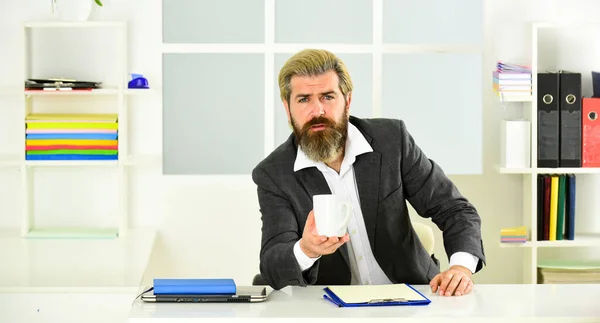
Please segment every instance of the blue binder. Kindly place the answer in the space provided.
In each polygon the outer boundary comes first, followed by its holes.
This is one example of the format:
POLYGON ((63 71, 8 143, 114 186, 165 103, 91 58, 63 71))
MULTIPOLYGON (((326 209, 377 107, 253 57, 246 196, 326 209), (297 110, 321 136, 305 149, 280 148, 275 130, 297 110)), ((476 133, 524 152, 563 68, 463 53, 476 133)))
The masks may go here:
POLYGON ((236 285, 233 279, 154 279, 153 282, 154 294, 159 295, 159 294, 166 295, 232 295, 236 293, 236 285))
MULTIPOLYGON (((400 285, 404 285, 411 289, 416 297, 406 298, 372 298, 367 301, 361 302, 346 302, 339 296, 329 287, 323 288, 326 294, 322 297, 339 307, 354 307, 377 306, 417 306, 430 304, 432 302, 428 298, 408 284, 398 284, 400 285)), ((373 286, 353 286, 351 287, 356 288, 359 293, 361 288, 369 288, 373 286)))

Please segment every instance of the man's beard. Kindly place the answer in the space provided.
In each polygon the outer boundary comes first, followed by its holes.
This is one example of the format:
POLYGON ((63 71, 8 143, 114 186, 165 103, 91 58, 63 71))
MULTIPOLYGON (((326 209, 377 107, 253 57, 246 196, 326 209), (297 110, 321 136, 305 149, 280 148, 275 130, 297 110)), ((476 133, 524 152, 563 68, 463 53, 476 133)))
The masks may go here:
POLYGON ((319 116, 307 122, 302 129, 298 129, 292 117, 292 124, 296 141, 308 158, 314 161, 321 161, 327 163, 332 161, 336 158, 344 151, 347 138, 347 130, 348 124, 347 111, 344 109, 344 114, 339 122, 335 122, 327 117, 319 116), (310 130, 311 127, 318 124, 326 126, 323 130, 317 131, 310 130))

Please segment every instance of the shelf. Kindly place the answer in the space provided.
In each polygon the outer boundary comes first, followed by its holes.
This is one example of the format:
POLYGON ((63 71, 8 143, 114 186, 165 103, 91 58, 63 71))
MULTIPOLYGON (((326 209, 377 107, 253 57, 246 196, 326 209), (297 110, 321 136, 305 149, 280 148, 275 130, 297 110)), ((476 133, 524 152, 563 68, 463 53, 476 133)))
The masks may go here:
POLYGON ((504 248, 514 248, 533 247, 534 245, 539 248, 566 247, 600 247, 600 234, 587 234, 575 233, 575 240, 567 240, 545 241, 528 241, 524 243, 500 243, 500 246, 504 248))
POLYGON ((51 239, 58 238, 81 239, 113 239, 119 236, 117 228, 97 228, 99 229, 91 228, 37 228, 28 232, 25 237, 30 238, 36 238, 51 239))
POLYGON ((533 245, 534 244, 530 241, 525 241, 527 242, 519 242, 521 243, 512 242, 510 243, 500 242, 500 247, 503 248, 521 248, 532 247, 533 245))
POLYGON ((574 174, 600 174, 600 168, 538 168, 504 168, 500 167, 500 173, 505 174, 534 174, 532 173, 541 174, 565 174, 569 173, 574 174))
POLYGON ((519 97, 511 96, 507 96, 505 97, 499 96, 499 101, 502 102, 531 102, 532 100, 532 96, 519 97))
POLYGON ((537 173, 550 174, 556 173, 559 174, 571 173, 576 174, 596 174, 600 173, 600 168, 538 168, 536 171, 537 173))
POLYGON ((82 90, 55 91, 33 90, 23 90, 24 94, 28 96, 57 96, 62 95, 60 96, 68 95, 66 96, 87 95, 115 95, 119 93, 118 89, 114 88, 100 88, 102 89, 82 90))
POLYGON ((30 22, 26 22, 23 27, 30 28, 70 28, 93 27, 121 27, 125 26, 126 22, 116 21, 91 21, 75 22, 53 21, 34 21, 30 22))
POLYGON ((156 90, 152 88, 146 89, 140 89, 128 88, 124 90, 124 93, 127 95, 131 95, 146 94, 151 93, 155 91, 156 90))
POLYGON ((152 229, 131 229, 118 238, 110 239, 31 239, 20 237, 20 229, 0 229, 0 258, 6 260, 0 268, 0 292, 9 291, 44 291, 95 290, 136 287, 140 284, 155 242, 156 232, 152 229))
POLYGON ((52 167, 85 166, 118 166, 118 160, 25 160, 24 165, 32 167, 45 167, 43 166, 52 167))
POLYGON ((537 247, 596 247, 594 246, 600 247, 600 234, 577 234, 576 232, 574 240, 567 240, 545 241, 535 241, 537 247))
POLYGON ((529 168, 508 168, 500 167, 499 170, 500 173, 505 174, 532 174, 534 170, 535 169, 529 168))
MULTIPOLYGON (((94 89, 90 91, 75 90, 67 91, 52 91, 34 90, 34 91, 17 88, 3 87, 5 88, 0 88, 0 95, 3 96, 20 95, 24 94, 26 97, 39 96, 75 96, 106 95, 119 95, 119 89, 115 88, 106 88, 94 89)), ((152 88, 148 89, 134 89, 124 88, 123 91, 124 95, 142 95, 152 93, 156 90, 152 88)))
POLYGON ((533 23, 532 25, 535 29, 554 28, 569 28, 576 27, 574 28, 591 27, 600 27, 600 23, 595 22, 579 21, 574 21, 570 22, 543 22, 533 23))
MULTIPOLYGON (((33 167, 58 167, 95 166, 115 166, 119 165, 119 160, 22 160, 22 156, 12 155, 0 155, 0 167, 19 167, 23 165, 33 167)), ((162 162, 162 154, 156 154, 154 155, 131 155, 123 161, 120 161, 126 166, 151 166, 160 165, 162 162)))

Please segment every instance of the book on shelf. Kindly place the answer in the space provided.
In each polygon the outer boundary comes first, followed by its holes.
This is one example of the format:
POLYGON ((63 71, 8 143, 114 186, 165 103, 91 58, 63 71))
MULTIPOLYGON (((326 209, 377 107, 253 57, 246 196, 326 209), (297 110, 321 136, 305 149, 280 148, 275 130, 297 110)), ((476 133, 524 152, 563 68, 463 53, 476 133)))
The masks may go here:
POLYGON ((493 73, 493 90, 502 100, 523 101, 531 99, 532 89, 532 81, 531 68, 526 66, 514 64, 498 61, 496 65, 496 69, 493 73))
POLYGON ((576 176, 573 174, 540 174, 537 178, 537 241, 575 240, 575 211, 576 189, 576 176))
POLYGON ((540 262, 537 267, 539 284, 596 284, 600 283, 600 261, 549 260, 540 262))
POLYGON ((26 160, 38 160, 42 161, 53 160, 118 160, 118 118, 116 114, 31 114, 26 117, 25 150, 26 160))
POLYGON ((518 64, 506 62, 502 60, 498 60, 496 64, 496 69, 498 72, 515 73, 528 73, 530 74, 532 70, 531 66, 528 65, 518 64))

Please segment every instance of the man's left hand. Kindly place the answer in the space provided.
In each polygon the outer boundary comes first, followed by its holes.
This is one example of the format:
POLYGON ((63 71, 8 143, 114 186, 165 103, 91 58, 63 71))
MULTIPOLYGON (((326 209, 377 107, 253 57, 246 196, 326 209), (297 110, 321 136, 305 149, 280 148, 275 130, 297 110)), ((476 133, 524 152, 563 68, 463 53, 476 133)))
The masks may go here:
POLYGON ((472 272, 467 268, 459 265, 453 265, 447 270, 437 275, 431 280, 430 285, 433 293, 439 292, 439 296, 450 296, 454 295, 459 296, 467 294, 470 292, 473 286, 473 282, 471 279, 472 272))

